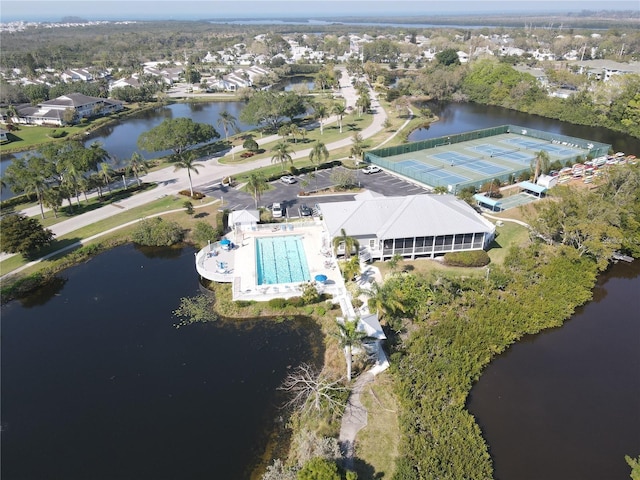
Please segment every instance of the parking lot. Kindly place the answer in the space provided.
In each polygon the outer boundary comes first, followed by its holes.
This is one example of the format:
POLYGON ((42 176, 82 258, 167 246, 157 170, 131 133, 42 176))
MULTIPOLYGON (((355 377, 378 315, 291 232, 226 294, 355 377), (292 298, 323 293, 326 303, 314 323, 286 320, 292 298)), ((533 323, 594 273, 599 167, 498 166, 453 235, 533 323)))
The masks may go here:
MULTIPOLYGON (((280 203, 285 210, 285 216, 291 218, 300 217, 299 206, 305 204, 312 208, 317 203, 323 203, 354 200, 354 193, 347 194, 298 196, 301 190, 309 191, 320 190, 333 186, 330 177, 333 169, 318 170, 314 179, 307 175, 295 175, 297 182, 292 184, 285 184, 278 180, 271 183, 272 188, 268 191, 263 193, 258 202, 259 207, 268 207, 274 203, 280 203), (303 188, 305 179, 308 184, 303 188)), ((362 188, 367 189, 385 196, 402 196, 419 194, 428 192, 427 187, 422 187, 384 171, 372 174, 365 174, 358 170, 356 180, 362 188)), ((224 187, 218 183, 198 189, 210 197, 221 198, 228 209, 233 210, 252 209, 256 207, 253 197, 249 194, 232 187, 224 187)))

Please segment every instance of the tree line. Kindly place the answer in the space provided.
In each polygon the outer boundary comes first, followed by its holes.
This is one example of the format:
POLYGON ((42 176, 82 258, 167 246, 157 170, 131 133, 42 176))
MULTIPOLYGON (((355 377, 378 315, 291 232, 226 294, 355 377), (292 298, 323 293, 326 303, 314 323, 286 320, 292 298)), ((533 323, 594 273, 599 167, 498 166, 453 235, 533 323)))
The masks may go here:
POLYGON ((493 265, 487 277, 463 278, 409 274, 392 276, 384 285, 387 300, 385 310, 386 324, 396 332, 412 331, 405 342, 397 334, 391 356, 392 372, 397 381, 402 436, 394 479, 427 479, 492 478, 493 470, 488 450, 479 428, 465 407, 469 391, 490 360, 524 335, 562 324, 578 306, 590 300, 598 273, 608 267, 615 249, 640 258, 640 168, 636 166, 615 167, 597 190, 590 192, 566 188, 555 190, 556 199, 540 203, 534 218, 528 219, 533 226, 530 240, 525 247, 513 246, 503 265, 493 265))

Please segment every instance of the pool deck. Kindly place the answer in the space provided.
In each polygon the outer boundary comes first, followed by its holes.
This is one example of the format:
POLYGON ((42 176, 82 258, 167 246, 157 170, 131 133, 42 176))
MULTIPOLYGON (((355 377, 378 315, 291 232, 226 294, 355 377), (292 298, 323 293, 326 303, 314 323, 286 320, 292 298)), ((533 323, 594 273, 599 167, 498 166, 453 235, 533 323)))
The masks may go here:
POLYGON ((343 279, 335 258, 331 252, 328 234, 324 231, 322 223, 318 220, 294 222, 260 225, 253 230, 232 232, 224 236, 234 244, 234 249, 226 249, 217 242, 202 249, 196 255, 196 269, 201 276, 212 281, 233 283, 233 300, 245 300, 266 301, 272 298, 287 298, 301 295, 300 283, 261 285, 257 283, 255 238, 295 235, 301 237, 308 265, 311 281, 319 274, 327 275, 327 281, 322 284, 316 283, 318 290, 336 297, 345 295, 346 291, 343 279))

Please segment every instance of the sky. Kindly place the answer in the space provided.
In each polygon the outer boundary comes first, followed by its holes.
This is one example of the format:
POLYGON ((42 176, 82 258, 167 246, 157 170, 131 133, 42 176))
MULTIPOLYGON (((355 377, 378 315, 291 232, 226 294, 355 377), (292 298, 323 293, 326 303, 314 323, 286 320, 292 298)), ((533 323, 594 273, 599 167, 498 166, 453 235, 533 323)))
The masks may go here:
POLYGON ((189 20, 239 18, 278 18, 305 17, 314 18, 342 16, 371 16, 380 15, 391 16, 493 13, 536 12, 544 13, 557 12, 578 12, 584 10, 640 10, 640 1, 564 0, 513 0, 509 1, 481 0, 321 0, 223 0, 135 0, 131 1, 113 0, 0 0, 0 21, 5 22, 20 20, 31 21, 58 21, 66 16, 76 16, 91 20, 189 20))

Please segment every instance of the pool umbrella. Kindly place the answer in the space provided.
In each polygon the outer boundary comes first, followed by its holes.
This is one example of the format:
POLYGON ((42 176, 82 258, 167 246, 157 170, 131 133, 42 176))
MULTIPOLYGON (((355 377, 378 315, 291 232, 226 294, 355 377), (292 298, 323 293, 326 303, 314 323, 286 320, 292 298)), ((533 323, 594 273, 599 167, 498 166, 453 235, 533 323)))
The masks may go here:
POLYGON ((322 283, 324 283, 326 282, 328 278, 326 275, 320 274, 315 276, 315 281, 322 283))
POLYGON ((231 243, 229 239, 225 238, 224 238, 220 241, 220 245, 229 245, 231 243))

